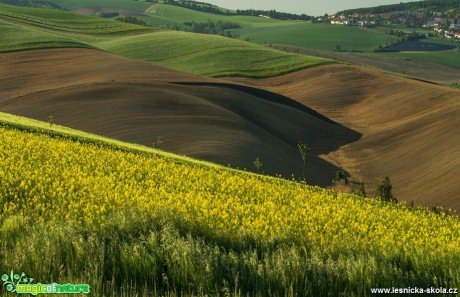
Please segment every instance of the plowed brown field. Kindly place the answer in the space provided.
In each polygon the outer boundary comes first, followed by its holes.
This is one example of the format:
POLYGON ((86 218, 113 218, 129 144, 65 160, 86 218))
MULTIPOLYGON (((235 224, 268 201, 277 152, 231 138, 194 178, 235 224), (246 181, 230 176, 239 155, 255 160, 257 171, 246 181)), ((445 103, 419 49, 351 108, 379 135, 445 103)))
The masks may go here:
POLYGON ((233 81, 272 91, 290 97, 341 124, 362 134, 359 140, 323 157, 333 163, 349 172, 354 179, 366 182, 368 193, 372 194, 379 179, 384 176, 389 176, 393 183, 395 196, 401 200, 431 206, 440 205, 460 209, 460 91, 441 86, 385 74, 378 71, 357 66, 341 65, 330 65, 310 69, 274 78, 256 80, 246 79, 233 79, 233 81))
POLYGON ((460 209, 460 91, 422 82, 406 79, 357 66, 341 65, 321 66, 274 78, 262 79, 213 79, 191 75, 147 63, 125 59, 103 52, 84 49, 51 49, 0 54, 0 110, 45 121, 48 116, 53 115, 55 123, 128 141, 149 145, 160 135, 164 140, 164 149, 226 165, 254 170, 253 161, 259 156, 263 164, 262 170, 270 174, 301 175, 301 165, 296 145, 302 139, 312 147, 308 162, 308 180, 315 185, 329 186, 338 168, 342 167, 350 174, 352 180, 365 182, 370 195, 380 177, 389 175, 393 183, 395 196, 400 199, 430 206, 441 205, 460 209))
POLYGON ((75 49, 52 49, 1 54, 0 83, 0 111, 6 112, 46 121, 47 117, 53 115, 55 123, 119 139, 151 146, 158 135, 164 139, 163 148, 176 153, 255 171, 254 161, 258 156, 263 164, 262 171, 272 174, 278 173, 290 177, 293 172, 298 178, 302 173, 301 161, 295 145, 302 139, 312 146, 309 162, 308 178, 311 183, 326 186, 330 184, 338 167, 318 157, 360 138, 359 134, 331 121, 312 110, 288 98, 269 92, 227 84, 223 81, 186 74, 144 62, 133 61, 99 51, 75 49))

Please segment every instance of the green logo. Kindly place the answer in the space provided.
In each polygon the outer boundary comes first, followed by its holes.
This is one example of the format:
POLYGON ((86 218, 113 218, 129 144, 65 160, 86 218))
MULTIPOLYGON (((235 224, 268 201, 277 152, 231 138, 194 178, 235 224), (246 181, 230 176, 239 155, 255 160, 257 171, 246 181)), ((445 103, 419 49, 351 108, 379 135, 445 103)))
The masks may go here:
POLYGON ((90 285, 86 284, 60 284, 54 283, 50 284, 32 283, 34 279, 27 276, 24 272, 20 274, 16 274, 11 270, 10 275, 6 274, 2 275, 1 279, 3 282, 3 287, 5 287, 8 292, 20 294, 30 294, 34 295, 43 294, 89 294, 90 290, 90 285))

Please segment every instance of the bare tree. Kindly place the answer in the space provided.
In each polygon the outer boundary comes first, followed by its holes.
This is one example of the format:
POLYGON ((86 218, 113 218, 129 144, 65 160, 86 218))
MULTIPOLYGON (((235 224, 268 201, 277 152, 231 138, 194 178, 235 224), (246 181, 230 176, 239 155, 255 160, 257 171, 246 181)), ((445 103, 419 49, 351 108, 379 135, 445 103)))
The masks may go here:
POLYGON ((298 144, 298 149, 301 156, 301 158, 303 162, 303 181, 307 180, 306 179, 306 162, 308 154, 308 153, 310 150, 310 146, 307 144, 301 141, 298 144))

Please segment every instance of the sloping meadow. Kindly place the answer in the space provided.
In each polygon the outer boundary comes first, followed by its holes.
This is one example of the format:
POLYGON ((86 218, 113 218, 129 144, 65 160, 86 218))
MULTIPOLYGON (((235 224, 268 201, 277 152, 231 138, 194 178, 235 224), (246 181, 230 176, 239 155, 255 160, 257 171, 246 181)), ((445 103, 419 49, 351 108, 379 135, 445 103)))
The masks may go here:
POLYGON ((283 180, 176 159, 153 149, 141 151, 124 149, 102 142, 89 143, 82 138, 75 141, 54 132, 36 133, 8 125, 0 129, 0 198, 2 209, 0 217, 0 271, 23 271, 40 282, 89 283, 94 293, 107 296, 198 295, 204 294, 267 295, 297 295, 308 296, 331 295, 341 292, 348 296, 368 296, 371 287, 458 287, 460 278, 460 223, 457 217, 398 204, 392 204, 283 180))

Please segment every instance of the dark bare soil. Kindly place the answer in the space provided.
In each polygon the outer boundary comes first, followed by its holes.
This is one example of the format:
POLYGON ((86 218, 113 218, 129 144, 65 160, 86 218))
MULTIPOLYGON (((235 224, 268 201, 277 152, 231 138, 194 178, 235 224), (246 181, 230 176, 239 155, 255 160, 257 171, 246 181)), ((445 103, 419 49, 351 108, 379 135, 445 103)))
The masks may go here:
POLYGON ((407 41, 400 43, 387 48, 385 49, 387 50, 402 51, 442 51, 451 50, 457 48, 457 46, 449 45, 437 44, 425 42, 415 41, 407 41))
POLYGON ((149 145, 160 135, 165 141, 163 148, 170 151, 227 165, 254 170, 253 161, 260 156, 264 171, 271 174, 276 173, 301 175, 301 164, 296 145, 302 139, 312 147, 308 162, 308 181, 314 184, 329 186, 339 166, 349 173, 352 181, 364 181, 371 196, 380 177, 390 176, 397 199, 430 206, 440 205, 460 209, 460 101, 460 90, 408 79, 359 66, 341 65, 326 65, 268 79, 245 79, 241 78, 213 79, 183 73, 148 63, 129 60, 103 52, 85 49, 52 49, 0 54, 0 110, 45 121, 52 114, 56 123, 128 141, 149 145))
POLYGON ((341 65, 330 65, 305 70, 278 77, 258 80, 235 78, 233 81, 272 91, 291 98, 319 112, 323 115, 361 134, 361 138, 353 143, 343 146, 336 151, 322 157, 351 174, 352 179, 365 182, 367 191, 372 195, 379 179, 384 176, 389 176, 393 183, 395 196, 402 200, 430 206, 440 205, 460 209, 460 184, 457 178, 460 174, 460 90, 385 74, 378 71, 357 66, 341 65))
POLYGON ((213 79, 198 77, 148 63, 128 60, 114 55, 92 50, 55 49, 12 53, 0 55, 2 64, 0 71, 0 111, 6 112, 46 121, 47 117, 53 115, 55 123, 123 140, 150 146, 158 136, 163 137, 165 150, 235 167, 255 170, 253 163, 258 156, 263 163, 262 169, 265 173, 300 176, 302 170, 300 156, 297 150, 297 143, 301 140, 308 142, 313 148, 310 155, 308 178, 311 183, 326 186, 330 184, 338 168, 329 162, 319 157, 359 138, 360 134, 332 121, 320 114, 289 98, 266 91, 243 87, 213 79))

